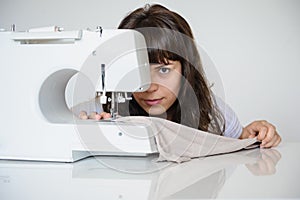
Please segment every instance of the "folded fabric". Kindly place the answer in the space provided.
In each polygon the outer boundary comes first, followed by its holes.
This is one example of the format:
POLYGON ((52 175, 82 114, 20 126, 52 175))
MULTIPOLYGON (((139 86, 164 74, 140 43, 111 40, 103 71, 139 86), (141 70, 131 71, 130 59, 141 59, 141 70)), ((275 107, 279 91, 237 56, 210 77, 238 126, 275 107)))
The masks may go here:
POLYGON ((183 125, 167 120, 159 118, 153 117, 131 116, 126 117, 122 117, 117 119, 117 121, 146 124, 153 131, 153 135, 149 137, 155 137, 156 142, 159 155, 158 161, 170 161, 179 163, 191 160, 192 158, 196 158, 213 155, 232 152, 240 150, 246 148, 250 148, 257 142, 257 138, 243 139, 244 140, 221 136, 210 133, 196 129, 183 125))

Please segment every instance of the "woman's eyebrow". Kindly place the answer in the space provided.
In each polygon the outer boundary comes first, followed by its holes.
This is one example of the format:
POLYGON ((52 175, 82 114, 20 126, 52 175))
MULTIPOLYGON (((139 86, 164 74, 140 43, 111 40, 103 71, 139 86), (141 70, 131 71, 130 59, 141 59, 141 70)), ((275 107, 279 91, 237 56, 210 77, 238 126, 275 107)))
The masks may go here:
POLYGON ((154 69, 159 69, 164 67, 171 68, 173 67, 169 64, 161 64, 163 65, 155 66, 154 69))
POLYGON ((154 68, 159 68, 165 66, 167 65, 163 63, 162 63, 150 63, 150 67, 151 66, 154 68))

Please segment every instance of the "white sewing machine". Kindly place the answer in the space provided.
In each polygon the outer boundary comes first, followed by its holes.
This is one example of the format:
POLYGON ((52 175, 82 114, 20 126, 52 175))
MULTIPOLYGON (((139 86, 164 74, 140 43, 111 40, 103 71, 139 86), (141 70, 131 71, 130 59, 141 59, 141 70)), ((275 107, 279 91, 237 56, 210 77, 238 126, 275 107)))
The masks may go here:
POLYGON ((71 78, 75 80, 72 89, 71 100, 76 101, 95 97, 96 91, 104 96, 100 98, 102 102, 113 101, 112 105, 123 102, 128 99, 125 92, 137 92, 146 90, 149 86, 150 81, 149 65, 146 46, 144 38, 140 33, 133 30, 103 30, 99 27, 94 31, 85 30, 73 31, 62 31, 57 27, 50 28, 34 29, 24 32, 8 31, 0 30, 0 53, 1 67, 0 80, 1 102, 0 106, 1 114, 0 119, 1 123, 0 138, 0 159, 13 159, 72 162, 91 155, 130 155, 143 156, 157 152, 155 142, 150 129, 145 124, 123 123, 118 123, 112 120, 96 122, 89 120, 79 120, 70 110, 66 102, 66 90, 71 78), (105 99, 105 92, 113 92, 116 98, 105 99))

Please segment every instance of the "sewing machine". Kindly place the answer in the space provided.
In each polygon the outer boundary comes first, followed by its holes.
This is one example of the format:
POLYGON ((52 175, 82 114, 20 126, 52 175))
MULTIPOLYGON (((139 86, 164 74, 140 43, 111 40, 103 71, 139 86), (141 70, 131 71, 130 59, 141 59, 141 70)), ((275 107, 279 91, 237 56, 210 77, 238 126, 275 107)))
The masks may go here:
POLYGON ((145 156, 157 152, 154 138, 151 130, 144 124, 137 124, 129 122, 117 123, 114 119, 102 121, 81 120, 70 111, 66 98, 68 94, 73 104, 93 98, 99 93, 101 103, 111 102, 112 107, 111 112, 113 116, 117 115, 117 105, 130 99, 126 92, 141 92, 146 90, 151 82, 150 78, 148 56, 144 38, 139 32, 132 30, 107 30, 99 27, 95 30, 64 31, 57 27, 36 28, 25 32, 17 32, 13 29, 9 31, 0 30, 0 56, 2 72, 0 74, 1 107, 0 154, 0 159, 11 159, 72 162, 91 155, 122 155, 145 156), (114 98, 106 98, 106 92, 112 92, 114 98), (72 86, 69 85, 72 79, 72 86))

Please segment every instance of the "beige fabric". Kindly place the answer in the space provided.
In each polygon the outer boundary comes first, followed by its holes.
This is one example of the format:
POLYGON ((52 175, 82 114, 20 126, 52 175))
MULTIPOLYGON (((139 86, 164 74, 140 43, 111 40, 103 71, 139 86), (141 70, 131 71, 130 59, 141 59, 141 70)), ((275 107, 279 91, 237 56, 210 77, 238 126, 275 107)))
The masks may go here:
POLYGON ((247 139, 243 139, 243 140, 221 136, 216 135, 185 126, 171 121, 159 118, 150 117, 132 116, 128 117, 122 117, 116 120, 119 121, 124 121, 134 123, 139 123, 146 124, 153 132, 156 141, 159 154, 158 161, 171 161, 180 163, 181 162, 189 161, 190 159, 218 154, 227 153, 237 151, 242 149, 251 147, 258 140, 255 138, 247 139))

